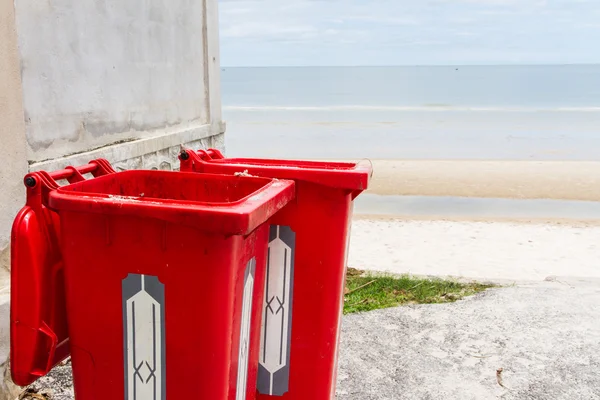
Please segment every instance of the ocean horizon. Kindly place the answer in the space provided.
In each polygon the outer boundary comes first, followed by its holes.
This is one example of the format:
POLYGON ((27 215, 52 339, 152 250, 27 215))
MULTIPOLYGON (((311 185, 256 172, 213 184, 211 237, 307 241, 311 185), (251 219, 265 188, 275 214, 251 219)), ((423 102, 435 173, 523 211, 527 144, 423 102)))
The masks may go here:
POLYGON ((224 117, 227 123, 226 145, 229 154, 268 157, 323 158, 430 159, 549 160, 600 160, 600 155, 592 149, 600 144, 600 65, 581 64, 577 65, 434 66, 364 67, 224 67, 221 73, 224 117))

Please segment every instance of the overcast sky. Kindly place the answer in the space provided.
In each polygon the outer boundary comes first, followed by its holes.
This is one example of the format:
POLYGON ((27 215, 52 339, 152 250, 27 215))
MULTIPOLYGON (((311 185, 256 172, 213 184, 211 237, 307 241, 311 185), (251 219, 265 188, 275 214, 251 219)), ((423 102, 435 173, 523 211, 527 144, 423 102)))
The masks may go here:
POLYGON ((600 0, 219 0, 222 66, 390 65, 506 64, 537 64, 600 63, 600 0))

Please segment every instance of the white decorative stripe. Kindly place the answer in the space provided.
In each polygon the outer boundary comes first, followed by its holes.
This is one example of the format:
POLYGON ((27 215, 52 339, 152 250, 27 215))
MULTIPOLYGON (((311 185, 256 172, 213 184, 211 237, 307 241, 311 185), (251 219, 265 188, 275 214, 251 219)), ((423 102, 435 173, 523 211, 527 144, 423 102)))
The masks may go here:
POLYGON ((253 292, 254 286, 254 277, 255 259, 252 259, 247 266, 246 274, 243 292, 241 323, 238 362, 237 384, 236 393, 236 400, 246 400, 249 357, 249 346, 252 309, 253 292))
POLYGON ((265 299, 262 322, 260 355, 259 359, 262 369, 259 369, 258 388, 260 393, 272 395, 281 395, 287 391, 288 375, 283 369, 289 371, 289 355, 291 320, 291 313, 293 277, 293 256, 295 237, 289 227, 274 226, 270 229, 275 229, 268 246, 267 278, 265 289, 265 299), (283 229, 287 232, 287 244, 284 240, 283 229), (278 370, 284 372, 277 375, 278 370))
POLYGON ((352 220, 354 203, 352 201, 349 209, 347 225, 348 229, 347 232, 346 241, 346 245, 344 261, 344 268, 347 268, 347 264, 349 252, 351 235, 352 220))
POLYGON ((131 274, 123 281, 123 291, 125 311, 124 315, 125 341, 125 380, 126 384, 125 393, 127 400, 164 400, 164 367, 163 363, 164 351, 164 338, 162 304, 147 291, 153 292, 146 285, 146 279, 152 279, 153 290, 160 290, 160 295, 164 295, 163 287, 155 277, 146 277, 142 275, 131 274))

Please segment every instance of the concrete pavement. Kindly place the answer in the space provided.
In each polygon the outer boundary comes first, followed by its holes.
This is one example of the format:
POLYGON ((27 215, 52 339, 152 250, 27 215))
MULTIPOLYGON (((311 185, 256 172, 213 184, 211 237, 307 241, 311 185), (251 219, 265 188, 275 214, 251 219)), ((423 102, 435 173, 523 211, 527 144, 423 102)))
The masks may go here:
POLYGON ((406 306, 347 316, 344 320, 338 391, 338 398, 347 400, 422 399, 455 399, 459 400, 502 399, 524 400, 529 399, 600 399, 600 286, 599 280, 558 278, 556 280, 494 289, 452 304, 406 306), (501 368, 500 378, 501 386, 496 373, 501 368))

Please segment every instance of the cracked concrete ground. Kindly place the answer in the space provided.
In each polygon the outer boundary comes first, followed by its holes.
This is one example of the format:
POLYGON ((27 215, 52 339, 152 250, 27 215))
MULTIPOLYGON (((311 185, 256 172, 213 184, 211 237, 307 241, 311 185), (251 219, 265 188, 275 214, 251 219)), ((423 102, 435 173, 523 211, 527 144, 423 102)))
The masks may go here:
MULTIPOLYGON (((600 399, 600 280, 558 278, 554 280, 497 288, 452 304, 406 306, 346 316, 344 319, 337 399, 348 400, 421 399, 455 399, 459 400, 484 399, 526 400, 533 399, 600 399), (498 384, 497 370, 501 368, 502 372, 498 384)), ((54 391, 54 400, 73 400, 70 376, 70 365, 56 369, 36 384, 36 388, 54 391)))
POLYGON ((338 398, 352 400, 415 399, 520 399, 600 399, 600 281, 562 278, 555 281, 494 289, 453 304, 419 305, 395 308, 347 316, 344 321, 338 391, 338 398), (500 375, 502 386, 498 382, 497 371, 502 368, 500 375))

